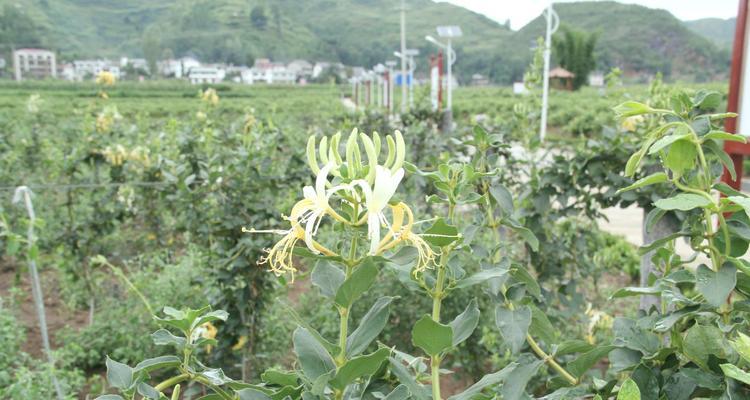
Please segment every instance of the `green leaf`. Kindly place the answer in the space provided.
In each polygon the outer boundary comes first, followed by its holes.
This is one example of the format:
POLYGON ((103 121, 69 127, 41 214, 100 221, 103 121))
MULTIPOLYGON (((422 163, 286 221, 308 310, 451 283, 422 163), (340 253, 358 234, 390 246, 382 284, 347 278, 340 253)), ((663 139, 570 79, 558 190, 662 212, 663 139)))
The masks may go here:
POLYGON ((540 339, 545 343, 549 345, 557 343, 557 340, 555 335, 556 331, 547 317, 544 312, 534 305, 532 304, 528 306, 532 309, 532 321, 529 330, 532 336, 540 339))
POLYGON ((702 110, 709 110, 717 108, 720 104, 722 99, 722 95, 715 91, 703 90, 699 90, 696 94, 692 102, 694 106, 702 110))
POLYGON ((740 369, 734 365, 730 364, 721 364, 720 366, 726 377, 728 377, 744 383, 750 385, 750 374, 740 369))
POLYGON ((357 299, 372 286, 377 277, 378 269, 374 261, 371 257, 367 257, 356 267, 350 277, 343 282, 336 293, 334 301, 338 305, 345 308, 349 308, 354 302, 357 299))
POLYGON ((718 140, 731 141, 743 143, 746 143, 746 140, 744 136, 736 134, 732 134, 727 132, 721 131, 711 131, 702 138, 707 139, 711 139, 718 140))
POLYGON ((739 196, 729 196, 731 197, 727 197, 727 199, 738 205, 742 207, 746 214, 750 217, 750 198, 739 196))
POLYGON ((496 321, 496 325, 504 339, 510 348, 513 354, 517 354, 525 342, 527 333, 532 320, 531 309, 527 306, 522 306, 512 310, 503 307, 499 305, 495 309, 496 321))
POLYGON ((654 205, 660 209, 667 210, 676 210, 687 211, 696 208, 709 206, 712 202, 707 198, 698 194, 688 193, 681 193, 670 198, 657 200, 654 205))
POLYGON ((351 359, 339 367, 333 379, 329 382, 332 387, 342 390, 351 383, 360 377, 373 375, 376 372, 389 356, 391 352, 390 349, 382 348, 377 351, 368 355, 359 356, 351 359))
POLYGON ((721 307, 726 301, 730 293, 734 290, 736 283, 736 267, 731 263, 726 263, 716 272, 712 270, 704 264, 699 265, 696 271, 696 287, 706 300, 710 304, 715 307, 721 307))
POLYGON ((554 354, 557 356, 561 356, 569 354, 585 352, 592 350, 594 346, 587 342, 582 340, 568 340, 559 344, 554 354))
POLYGON ((500 371, 486 375, 477 382, 468 388, 462 393, 449 397, 448 400, 468 400, 475 399, 475 396, 479 395, 484 389, 491 386, 495 386, 507 379, 512 371, 516 368, 517 364, 515 363, 511 363, 500 371))
POLYGON ((396 297, 389 297, 385 296, 378 299, 375 303, 365 315, 360 322, 359 326, 355 329, 347 339, 347 355, 350 357, 355 356, 363 352, 367 347, 380 333, 384 328, 388 320, 390 309, 390 305, 396 297))
POLYGON ((402 384, 407 387, 412 396, 419 400, 429 400, 431 397, 428 389, 416 381, 416 380, 403 364, 392 356, 389 359, 391 367, 391 371, 402 384))
POLYGON ((598 362, 602 358, 608 355, 616 346, 609 345, 605 346, 600 346, 588 351, 569 363, 567 366, 568 371, 576 377, 580 377, 598 362))
POLYGON ((165 329, 160 329, 151 334, 154 344, 159 345, 173 345, 180 349, 185 345, 186 339, 182 337, 178 337, 174 335, 170 332, 165 329))
POLYGON ((149 373, 155 370, 165 368, 175 368, 179 367, 181 363, 181 359, 175 356, 161 356, 155 358, 147 359, 142 361, 135 366, 133 372, 136 373, 143 371, 149 373))
POLYGON ((523 354, 518 361, 519 365, 514 368, 508 375, 500 390, 503 400, 520 400, 525 393, 525 389, 528 383, 535 374, 544 361, 536 359, 535 357, 529 354, 523 354))
POLYGON ((690 232, 677 232, 672 234, 671 234, 661 238, 657 239, 646 245, 641 246, 639 249, 639 253, 642 255, 647 253, 653 250, 661 247, 665 245, 666 243, 671 242, 676 239, 683 236, 688 236, 690 232))
POLYGON ((457 289, 465 288, 479 284, 483 283, 488 280, 494 278, 500 278, 508 273, 508 269, 503 267, 495 267, 495 268, 483 270, 466 278, 457 281, 454 287, 457 289))
POLYGON ((641 396, 640 391, 637 385, 633 380, 629 378, 622 384, 618 393, 617 400, 641 400, 641 396))
POLYGON ((304 374, 312 381, 319 377, 332 371, 336 368, 332 357, 326 350, 313 336, 306 328, 298 327, 293 334, 294 349, 304 374))
POLYGON ((714 326, 696 324, 690 328, 684 338, 683 349, 684 355, 705 371, 709 371, 709 357, 715 357, 722 359, 727 359, 727 355, 731 349, 726 343, 724 335, 720 329, 714 326))
MULTIPOLYGON (((655 142, 650 148, 648 152, 649 156, 650 155, 654 154, 668 146, 680 140, 688 138, 692 134, 688 133, 676 133, 663 137, 655 142)), ((675 131, 686 132, 688 128, 681 126, 675 131)))
POLYGON ((624 192, 636 189, 643 187, 660 183, 668 181, 668 177, 666 173, 662 172, 658 172, 643 178, 624 188, 620 189, 615 193, 616 195, 624 192))
POLYGON ((516 280, 524 284, 527 291, 540 301, 542 301, 541 288, 536 280, 523 265, 515 265, 510 272, 512 277, 516 280))
POLYGON ((107 374, 107 380, 111 386, 123 390, 130 388, 133 383, 133 370, 127 365, 113 360, 107 356, 106 360, 107 374))
POLYGON ((737 332, 738 334, 738 338, 730 343, 734 349, 746 362, 750 363, 750 337, 746 335, 741 332, 737 332))
POLYGON ((450 348, 453 342, 453 331, 451 326, 445 325, 435 321, 428 315, 424 315, 414 326, 412 330, 412 341, 414 345, 422 349, 430 356, 435 356, 450 348))
POLYGON ((447 224, 443 218, 438 218, 431 227, 426 230, 422 236, 429 243, 438 247, 444 247, 449 245, 456 241, 460 237, 457 229, 455 226, 447 224))
POLYGON ((345 273, 340 269, 327 260, 318 260, 315 267, 312 272, 311 279, 312 284, 318 287, 322 295, 329 298, 333 298, 342 284, 345 280, 345 273))
POLYGON ((264 383, 268 383, 273 385, 284 386, 296 386, 298 382, 298 377, 296 373, 292 371, 284 371, 273 368, 270 368, 262 373, 261 378, 264 383))
POLYGON ((194 329, 206 323, 216 321, 226 321, 229 315, 226 311, 222 310, 216 310, 211 312, 204 314, 193 321, 192 328, 194 329))
POLYGON ((724 167, 729 171, 732 181, 736 181, 736 172, 733 161, 729 155, 714 141, 708 141, 703 143, 703 147, 708 150, 715 155, 721 162, 724 167))
POLYGON ((106 395, 102 395, 95 398, 95 400, 124 400, 124 398, 119 395, 109 394, 104 394, 106 395))
POLYGON ((452 346, 455 347, 470 337, 472 333, 478 325, 480 314, 476 298, 473 298, 464 311, 460 314, 449 324, 452 329, 453 335, 452 342, 452 346))
POLYGON ((271 400, 271 397, 270 397, 261 391, 256 389, 250 388, 246 388, 241 390, 237 391, 237 395, 239 396, 239 400, 271 400))
POLYGON ((409 399, 410 393, 408 389, 405 385, 402 384, 398 386, 385 397, 384 396, 383 400, 405 400, 409 399))
POLYGON ((531 230, 523 226, 519 222, 512 218, 504 218, 502 221, 503 224, 509 227, 525 241, 531 248, 534 252, 538 251, 539 241, 531 230))
POLYGON ((160 393, 153 387, 144 382, 139 382, 137 386, 137 392, 145 398, 156 400, 160 399, 160 393))
POLYGON ((285 311, 297 324, 299 326, 307 330, 318 342, 321 345, 331 354, 336 354, 341 350, 338 346, 331 343, 327 340, 316 330, 309 324, 301 318, 294 308, 282 302, 279 303, 285 311))
POLYGON ((622 118, 650 113, 654 111, 652 108, 645 104, 633 101, 627 101, 613 108, 614 111, 618 118, 622 118))
POLYGON ((629 297, 635 296, 650 295, 659 295, 664 290, 659 287, 627 287, 619 289, 609 297, 611 299, 629 297))
POLYGON ((616 339, 616 344, 621 344, 628 348, 639 351, 646 355, 650 355, 658 351, 660 346, 659 338, 654 333, 646 331, 638 326, 636 320, 623 317, 618 317, 614 319, 613 328, 613 332, 616 339))
POLYGON ((686 172, 694 168, 697 154, 698 154, 696 146, 692 141, 685 139, 674 142, 669 148, 668 153, 664 161, 664 165, 678 175, 682 175, 686 172))
POLYGON ((513 200, 512 196, 509 190, 503 185, 499 183, 495 183, 490 186, 489 191, 491 196, 497 203, 501 211, 503 216, 508 215, 513 215, 515 211, 513 200))

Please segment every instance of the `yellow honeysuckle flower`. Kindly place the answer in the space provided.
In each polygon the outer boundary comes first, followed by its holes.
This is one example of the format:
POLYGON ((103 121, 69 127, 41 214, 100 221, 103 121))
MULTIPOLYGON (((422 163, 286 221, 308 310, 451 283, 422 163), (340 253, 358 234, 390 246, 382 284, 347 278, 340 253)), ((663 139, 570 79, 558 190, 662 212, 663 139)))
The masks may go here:
POLYGON ((238 341, 235 345, 233 345, 231 349, 234 351, 238 351, 242 349, 247 343, 248 341, 248 337, 244 335, 242 337, 241 335, 238 341))
MULTIPOLYGON (((199 327, 199 333, 202 338, 209 339, 215 339, 217 334, 218 330, 211 322, 206 322, 199 327)), ((212 349, 212 345, 206 345, 206 350, 209 354, 212 349)))
POLYGON ((114 85, 116 81, 116 77, 115 76, 112 72, 108 71, 102 71, 97 75, 96 80, 96 84, 102 85, 105 86, 110 86, 114 85))
MULTIPOLYGON (((293 251, 296 244, 299 240, 305 240, 305 231, 298 222, 288 217, 284 217, 292 223, 292 227, 288 230, 265 230, 247 229, 243 227, 242 231, 248 233, 271 233, 283 235, 282 239, 277 242, 271 249, 265 249, 267 255, 259 259, 258 264, 268 264, 270 270, 279 277, 286 273, 290 273, 292 282, 294 281, 294 273, 298 270, 294 267, 293 260, 293 251)), ((334 256, 336 254, 313 240, 312 245, 317 252, 330 256, 334 256)))
POLYGON ((422 272, 434 264, 435 254, 427 242, 419 235, 413 232, 414 218, 412 210, 405 203, 401 202, 395 205, 390 205, 393 216, 389 231, 380 242, 378 247, 377 254, 394 247, 400 243, 405 243, 413 247, 417 250, 417 262, 414 269, 414 275, 422 272), (404 225, 404 216, 406 216, 406 225, 404 225))
POLYGON ((201 95, 201 99, 211 105, 214 106, 218 105, 219 101, 219 97, 215 89, 211 88, 207 88, 201 95))
POLYGON ((640 124, 644 120, 643 116, 637 115, 639 116, 632 116, 624 119, 621 124, 622 129, 626 131, 633 132, 637 129, 638 124, 640 124))

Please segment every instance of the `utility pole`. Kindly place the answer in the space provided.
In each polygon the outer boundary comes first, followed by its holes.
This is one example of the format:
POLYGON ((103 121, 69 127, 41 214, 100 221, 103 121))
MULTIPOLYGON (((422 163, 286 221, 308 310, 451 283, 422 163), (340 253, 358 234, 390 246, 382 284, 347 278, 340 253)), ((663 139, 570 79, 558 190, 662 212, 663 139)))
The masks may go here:
POLYGON ((539 137, 541 142, 544 141, 546 134, 548 108, 549 86, 549 78, 551 47, 551 42, 552 34, 559 28, 559 18, 552 5, 552 0, 550 0, 546 12, 546 32, 543 55, 544 59, 543 84, 542 105, 539 137))
POLYGON ((401 87, 402 91, 401 106, 401 112, 405 113, 407 109, 407 90, 406 83, 407 85, 406 76, 407 71, 406 40, 406 15, 405 0, 401 0, 401 15, 400 13, 401 21, 401 87))

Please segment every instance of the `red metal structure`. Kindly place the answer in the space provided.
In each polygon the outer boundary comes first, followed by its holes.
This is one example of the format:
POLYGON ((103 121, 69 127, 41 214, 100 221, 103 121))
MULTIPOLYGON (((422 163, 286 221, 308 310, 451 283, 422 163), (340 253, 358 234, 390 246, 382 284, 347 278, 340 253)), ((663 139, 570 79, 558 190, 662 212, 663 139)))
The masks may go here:
MULTIPOLYGON (((728 97, 727 111, 736 113, 740 110, 742 98, 742 90, 743 70, 745 62, 750 62, 750 60, 745 60, 745 47, 748 12, 748 0, 740 0, 733 49, 728 97)), ((724 147, 732 160, 737 174, 736 178, 733 182, 726 168, 722 177, 722 181, 739 190, 741 186, 743 171, 743 160, 745 156, 750 155, 750 144, 726 141, 724 147)), ((725 126, 725 131, 732 133, 738 133, 738 118, 726 119, 725 126)), ((745 79, 750 79, 748 75, 745 79)), ((750 92, 746 95, 750 96, 750 92)))

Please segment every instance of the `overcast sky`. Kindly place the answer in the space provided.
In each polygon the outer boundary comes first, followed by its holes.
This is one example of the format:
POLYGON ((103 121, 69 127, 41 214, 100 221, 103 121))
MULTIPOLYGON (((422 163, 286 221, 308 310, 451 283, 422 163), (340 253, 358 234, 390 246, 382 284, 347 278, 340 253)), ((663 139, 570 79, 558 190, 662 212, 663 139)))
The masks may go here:
MULTIPOLYGON (((503 22, 510 18, 512 29, 519 29, 540 14, 544 8, 548 4, 548 0, 434 0, 441 2, 448 2, 456 4, 482 14, 499 22, 503 22)), ((617 0, 624 3, 634 3, 653 8, 660 8, 668 10, 677 17, 683 20, 690 20, 709 17, 728 18, 736 16, 738 8, 738 0, 617 0)), ((555 0, 555 2, 569 2, 574 0, 555 0)))

